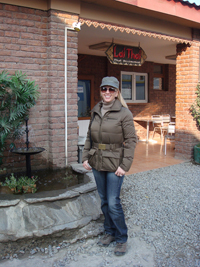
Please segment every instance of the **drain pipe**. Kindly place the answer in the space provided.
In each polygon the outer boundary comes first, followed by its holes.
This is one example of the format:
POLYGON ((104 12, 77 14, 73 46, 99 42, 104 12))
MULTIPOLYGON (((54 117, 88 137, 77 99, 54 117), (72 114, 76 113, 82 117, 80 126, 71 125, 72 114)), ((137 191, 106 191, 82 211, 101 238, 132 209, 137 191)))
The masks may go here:
POLYGON ((66 165, 67 167, 68 161, 68 155, 67 150, 68 152, 67 134, 67 121, 68 123, 67 117, 68 113, 67 112, 67 39, 67 34, 68 30, 70 30, 78 32, 81 30, 81 22, 74 22, 71 27, 65 27, 65 149, 66 165))
POLYGON ((67 125, 68 121, 67 116, 68 118, 67 105, 67 34, 68 30, 73 30, 73 31, 75 30, 74 27, 65 27, 65 153, 66 163, 65 163, 67 167, 68 161, 68 152, 67 154, 68 149, 67 136, 68 136, 67 131, 67 127, 68 129, 67 125))

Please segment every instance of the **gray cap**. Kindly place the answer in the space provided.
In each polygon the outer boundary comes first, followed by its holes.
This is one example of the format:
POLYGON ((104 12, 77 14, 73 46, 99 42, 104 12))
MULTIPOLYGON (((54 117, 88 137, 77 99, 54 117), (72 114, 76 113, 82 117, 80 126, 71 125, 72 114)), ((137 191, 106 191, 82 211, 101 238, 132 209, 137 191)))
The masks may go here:
POLYGON ((111 86, 115 88, 119 89, 119 83, 118 79, 112 76, 106 76, 108 77, 104 77, 102 80, 100 87, 105 86, 111 86))

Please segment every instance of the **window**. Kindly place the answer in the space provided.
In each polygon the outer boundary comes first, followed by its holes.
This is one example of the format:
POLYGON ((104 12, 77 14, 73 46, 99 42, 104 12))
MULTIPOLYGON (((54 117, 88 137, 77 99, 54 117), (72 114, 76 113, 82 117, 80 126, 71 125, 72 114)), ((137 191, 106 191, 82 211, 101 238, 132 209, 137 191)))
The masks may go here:
POLYGON ((153 89, 159 90, 163 90, 167 91, 168 89, 168 81, 167 77, 168 73, 167 71, 168 71, 167 65, 155 64, 154 63, 153 80, 153 89))
POLYGON ((81 119, 85 119, 90 118, 91 115, 90 112, 94 105, 93 100, 94 99, 93 94, 93 77, 92 77, 88 75, 82 75, 84 76, 79 75, 78 84, 77 97, 78 95, 78 118, 81 119))
POLYGON ((90 81, 88 80, 78 80, 78 113, 78 117, 89 117, 90 115, 91 106, 90 101, 90 81))
POLYGON ((121 75, 121 92, 123 97, 127 103, 146 103, 148 102, 147 87, 148 79, 148 75, 145 73, 124 72, 122 70, 121 75))

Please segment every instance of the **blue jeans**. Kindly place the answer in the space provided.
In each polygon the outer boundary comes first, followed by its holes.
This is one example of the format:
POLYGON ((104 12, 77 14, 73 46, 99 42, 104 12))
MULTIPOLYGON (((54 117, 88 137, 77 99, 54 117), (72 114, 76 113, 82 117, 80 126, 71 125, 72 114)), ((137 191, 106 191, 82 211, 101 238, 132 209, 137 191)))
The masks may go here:
POLYGON ((101 200, 101 209, 103 213, 105 218, 104 223, 104 228, 106 233, 116 237, 115 238, 116 242, 121 243, 126 242, 128 237, 127 234, 127 227, 125 221, 124 215, 120 201, 120 192, 124 176, 120 177, 113 172, 102 171, 98 171, 94 169, 92 169, 95 179, 97 185, 97 189, 101 200))

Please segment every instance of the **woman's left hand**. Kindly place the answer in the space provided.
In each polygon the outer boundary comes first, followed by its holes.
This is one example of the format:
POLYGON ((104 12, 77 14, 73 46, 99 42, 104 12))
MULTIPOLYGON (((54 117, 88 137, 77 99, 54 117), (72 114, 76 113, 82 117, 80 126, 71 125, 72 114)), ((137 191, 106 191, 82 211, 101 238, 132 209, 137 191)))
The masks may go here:
POLYGON ((125 175, 125 171, 120 167, 119 166, 115 173, 115 175, 120 176, 121 176, 125 175))

